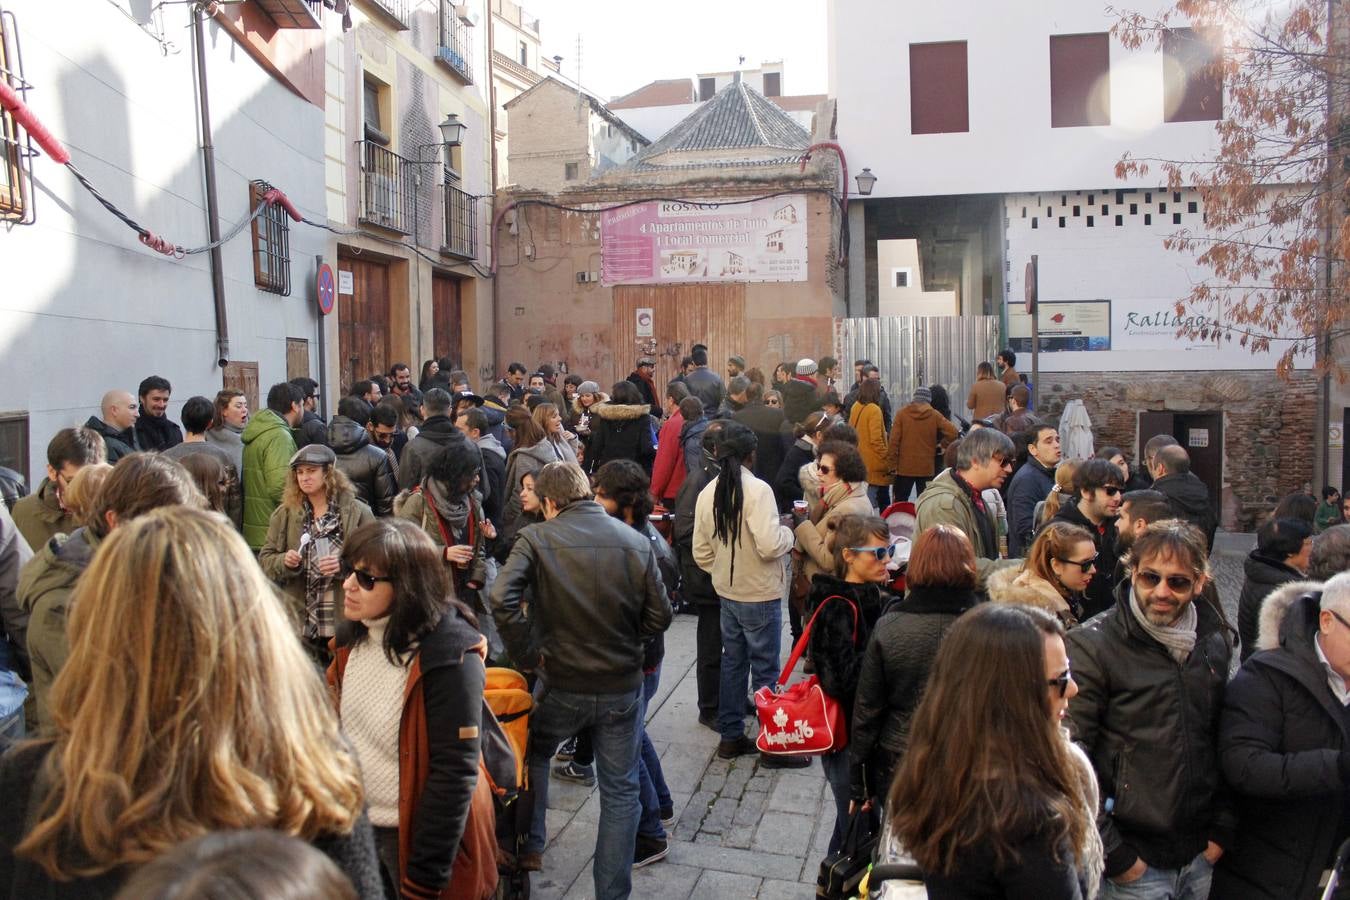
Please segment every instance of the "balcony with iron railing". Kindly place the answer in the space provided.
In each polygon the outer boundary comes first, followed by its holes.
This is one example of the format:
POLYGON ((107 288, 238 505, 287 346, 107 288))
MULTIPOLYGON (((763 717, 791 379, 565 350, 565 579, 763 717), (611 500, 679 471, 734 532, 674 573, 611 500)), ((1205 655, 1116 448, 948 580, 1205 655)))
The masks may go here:
POLYGON ((443 253, 470 259, 476 258, 477 238, 477 197, 457 187, 455 183, 448 180, 442 187, 444 220, 443 240, 441 249, 443 253))
POLYGON ((323 0, 257 0, 259 6, 271 17, 278 28, 287 29, 318 29, 322 27, 322 17, 323 0))
POLYGON ((358 217, 359 221, 407 234, 414 233, 416 217, 416 193, 417 189, 416 164, 373 141, 358 141, 361 162, 358 217))
POLYGON ((366 0, 390 24, 400 30, 406 30, 410 28, 413 0, 366 0))
POLYGON ((473 59, 472 51, 473 47, 471 26, 466 19, 466 7, 446 0, 442 0, 440 16, 440 34, 437 59, 466 83, 473 83, 472 65, 473 59))

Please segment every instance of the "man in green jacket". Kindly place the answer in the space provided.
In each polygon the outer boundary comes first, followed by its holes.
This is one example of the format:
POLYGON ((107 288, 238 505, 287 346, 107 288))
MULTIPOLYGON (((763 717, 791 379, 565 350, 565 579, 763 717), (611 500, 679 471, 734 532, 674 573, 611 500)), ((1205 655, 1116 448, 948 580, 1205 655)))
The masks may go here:
POLYGON ((291 429, 299 425, 303 417, 304 391, 287 381, 272 385, 267 396, 267 407, 249 420, 242 434, 244 499, 243 536, 255 553, 264 545, 271 515, 281 502, 289 469, 289 461, 297 450, 291 429))
POLYGON ((1004 566, 1000 559, 996 523, 980 494, 987 489, 999 489, 1011 470, 1015 449, 1010 438, 996 428, 981 428, 971 432, 959 442, 955 467, 945 470, 930 482, 917 501, 916 535, 935 524, 950 524, 966 534, 974 548, 978 578, 982 584, 993 571, 1004 566))

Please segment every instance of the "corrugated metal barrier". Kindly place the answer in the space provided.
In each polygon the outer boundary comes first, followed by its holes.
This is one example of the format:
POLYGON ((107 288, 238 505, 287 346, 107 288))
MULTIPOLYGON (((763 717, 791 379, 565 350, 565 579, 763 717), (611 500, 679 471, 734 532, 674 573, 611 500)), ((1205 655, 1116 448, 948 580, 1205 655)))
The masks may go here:
POLYGON ((999 322, 996 316, 957 316, 923 317, 904 317, 834 318, 836 356, 841 360, 843 381, 851 382, 850 370, 854 360, 866 358, 878 366, 884 386, 891 399, 893 412, 909 401, 915 387, 939 384, 948 390, 953 413, 968 419, 970 414, 965 405, 967 394, 975 379, 976 366, 982 361, 993 362, 999 348, 999 322))

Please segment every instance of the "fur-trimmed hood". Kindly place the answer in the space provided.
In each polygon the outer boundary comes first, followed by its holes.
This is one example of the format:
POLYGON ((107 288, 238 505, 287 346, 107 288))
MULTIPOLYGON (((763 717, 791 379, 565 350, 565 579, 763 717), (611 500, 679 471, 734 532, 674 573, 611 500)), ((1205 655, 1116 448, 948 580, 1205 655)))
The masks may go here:
POLYGON ((625 421, 636 420, 642 417, 651 415, 651 407, 646 404, 615 404, 606 400, 593 405, 591 409, 592 413, 598 417, 610 421, 625 421))
POLYGON ((1308 593, 1321 591, 1323 583, 1307 580, 1301 580, 1287 583, 1277 588, 1266 597, 1262 604, 1259 616, 1259 626, 1256 650, 1266 650, 1278 648, 1280 644, 1280 633, 1288 612, 1299 598, 1308 593))
POLYGON ((995 571, 986 581, 986 591, 991 603, 1018 604, 1036 607, 1058 615, 1071 611, 1069 605, 1053 584, 1028 570, 1011 567, 995 571))
POLYGON ((579 416, 588 413, 595 414, 598 407, 609 402, 609 398, 606 393, 602 392, 597 395, 598 399, 589 409, 585 408, 581 405, 579 395, 573 398, 571 408, 574 414, 579 416))

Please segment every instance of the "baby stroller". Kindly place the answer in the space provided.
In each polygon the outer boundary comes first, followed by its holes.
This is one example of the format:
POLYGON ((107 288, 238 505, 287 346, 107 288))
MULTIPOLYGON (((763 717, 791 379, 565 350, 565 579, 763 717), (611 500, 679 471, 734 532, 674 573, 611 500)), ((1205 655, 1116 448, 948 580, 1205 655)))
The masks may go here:
POLYGON ((894 553, 888 567, 893 575, 890 585, 891 589, 903 595, 906 587, 905 573, 909 559, 910 551, 916 533, 916 505, 908 500, 891 503, 883 512, 881 517, 886 521, 894 553))
POLYGON ((529 873, 519 868, 518 861, 528 835, 533 811, 534 794, 528 782, 526 759, 529 714, 534 703, 524 675, 512 669, 491 667, 486 670, 484 701, 496 721, 484 723, 482 746, 485 766, 493 793, 498 847, 498 900, 528 900, 530 893, 529 873))

